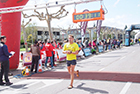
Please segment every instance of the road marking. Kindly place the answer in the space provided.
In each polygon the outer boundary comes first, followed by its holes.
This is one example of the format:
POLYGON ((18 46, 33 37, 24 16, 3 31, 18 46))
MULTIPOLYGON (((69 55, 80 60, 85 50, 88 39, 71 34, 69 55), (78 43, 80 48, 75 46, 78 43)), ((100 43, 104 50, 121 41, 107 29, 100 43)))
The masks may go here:
POLYGON ((133 82, 127 82, 126 84, 120 93, 121 94, 126 94, 127 90, 128 90, 132 83, 133 82))
POLYGON ((121 61, 123 59, 127 56, 122 56, 124 57, 120 58, 121 61))
POLYGON ((59 80, 56 79, 52 80, 44 80, 43 82, 45 85, 35 90, 39 90, 48 86, 52 86, 51 85, 59 83, 63 81, 63 79, 57 79, 59 80))
POLYGON ((103 68, 98 71, 101 71, 105 69, 106 68, 103 68))
POLYGON ((134 53, 136 51, 131 52, 134 53))

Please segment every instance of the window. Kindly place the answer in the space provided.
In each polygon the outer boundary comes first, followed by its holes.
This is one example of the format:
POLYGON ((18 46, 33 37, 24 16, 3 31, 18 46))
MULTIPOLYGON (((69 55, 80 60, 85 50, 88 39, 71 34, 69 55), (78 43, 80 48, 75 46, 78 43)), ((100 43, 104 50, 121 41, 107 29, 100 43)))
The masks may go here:
POLYGON ((45 31, 45 35, 49 35, 49 32, 47 31, 45 31))
POLYGON ((57 35, 60 35, 60 32, 56 32, 57 35))
POLYGON ((53 32, 53 35, 56 35, 56 32, 53 32))
POLYGON ((80 29, 79 31, 78 29, 78 33, 81 33, 80 29))
POLYGON ((42 31, 37 31, 38 33, 38 35, 42 35, 42 31))
POLYGON ((68 31, 68 34, 70 34, 70 31, 68 31))

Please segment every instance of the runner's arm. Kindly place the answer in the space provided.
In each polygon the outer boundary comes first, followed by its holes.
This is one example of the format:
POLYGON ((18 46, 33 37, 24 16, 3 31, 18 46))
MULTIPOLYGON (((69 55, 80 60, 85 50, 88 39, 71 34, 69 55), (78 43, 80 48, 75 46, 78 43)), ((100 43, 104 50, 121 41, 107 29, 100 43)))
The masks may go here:
POLYGON ((71 52, 71 54, 74 54, 76 55, 80 52, 78 51, 74 51, 76 52, 71 52))

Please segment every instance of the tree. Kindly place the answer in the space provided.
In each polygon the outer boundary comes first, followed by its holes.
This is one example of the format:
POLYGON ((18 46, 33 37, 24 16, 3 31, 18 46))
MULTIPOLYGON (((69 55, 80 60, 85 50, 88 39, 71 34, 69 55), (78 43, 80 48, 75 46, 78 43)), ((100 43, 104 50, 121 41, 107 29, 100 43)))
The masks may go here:
POLYGON ((22 44, 24 39, 24 43, 26 50, 27 53, 28 51, 28 44, 30 42, 31 43, 32 41, 32 44, 34 40, 37 39, 37 29, 34 22, 33 24, 29 23, 31 24, 28 23, 32 20, 30 19, 24 26, 24 21, 22 21, 22 25, 21 38, 21 42, 22 44), (27 26, 26 28, 24 27, 27 26), (27 42, 28 42, 28 43, 27 43, 27 42))
POLYGON ((27 25, 27 23, 28 25, 31 20, 30 18, 29 20, 25 25, 24 23, 24 19, 22 22, 22 26, 21 24, 23 32, 24 43, 26 50, 27 53, 28 51, 28 49, 27 38, 25 30, 25 28, 27 25))
POLYGON ((37 29, 35 25, 37 24, 33 23, 33 25, 31 22, 25 29, 27 37, 27 42, 32 43, 33 45, 33 43, 37 38, 37 29))
POLYGON ((43 11, 42 13, 39 13, 35 8, 34 10, 35 14, 29 15, 25 14, 22 12, 24 18, 37 17, 39 17, 37 18, 41 21, 45 21, 44 20, 47 22, 49 30, 49 35, 51 40, 53 40, 53 38, 51 28, 51 20, 54 19, 59 19, 64 17, 67 16, 68 12, 64 9, 64 6, 61 6, 60 10, 55 13, 50 14, 48 11, 47 7, 46 9, 46 13, 44 15, 43 11))

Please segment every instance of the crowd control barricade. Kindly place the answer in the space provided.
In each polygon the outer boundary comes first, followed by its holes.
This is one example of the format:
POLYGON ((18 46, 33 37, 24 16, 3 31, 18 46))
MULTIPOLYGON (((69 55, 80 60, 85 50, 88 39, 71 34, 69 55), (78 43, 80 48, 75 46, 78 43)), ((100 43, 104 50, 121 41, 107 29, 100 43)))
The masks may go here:
POLYGON ((99 53, 103 52, 104 50, 103 45, 99 45, 98 48, 99 53))
POLYGON ((41 57, 39 58, 43 59, 41 60, 46 59, 46 52, 45 51, 41 51, 41 56, 40 54, 41 57))
MULTIPOLYGON (((45 63, 46 59, 46 52, 45 51, 41 51, 41 56, 40 54, 41 58, 40 56, 42 63, 45 63)), ((47 61, 50 62, 50 60, 47 61)))
POLYGON ((108 44, 108 50, 111 50, 112 49, 110 44, 109 46, 108 44))
POLYGON ((65 61, 66 59, 66 54, 64 54, 62 53, 63 49, 56 49, 55 52, 55 58, 57 58, 57 61, 65 61))
POLYGON ((84 54, 84 53, 81 49, 77 55, 76 54, 77 59, 80 59, 84 54))
MULTIPOLYGON (((66 61, 66 54, 64 54, 62 53, 63 49, 56 49, 55 54, 55 58, 57 58, 57 61, 66 61)), ((84 53, 81 49, 77 55, 77 59, 82 58, 80 57, 84 55, 84 53)))
POLYGON ((90 48, 84 48, 83 51, 84 52, 84 56, 86 56, 86 57, 90 55, 92 55, 91 50, 90 48))
POLYGON ((107 49, 107 45, 104 45, 104 51, 108 50, 107 49))

